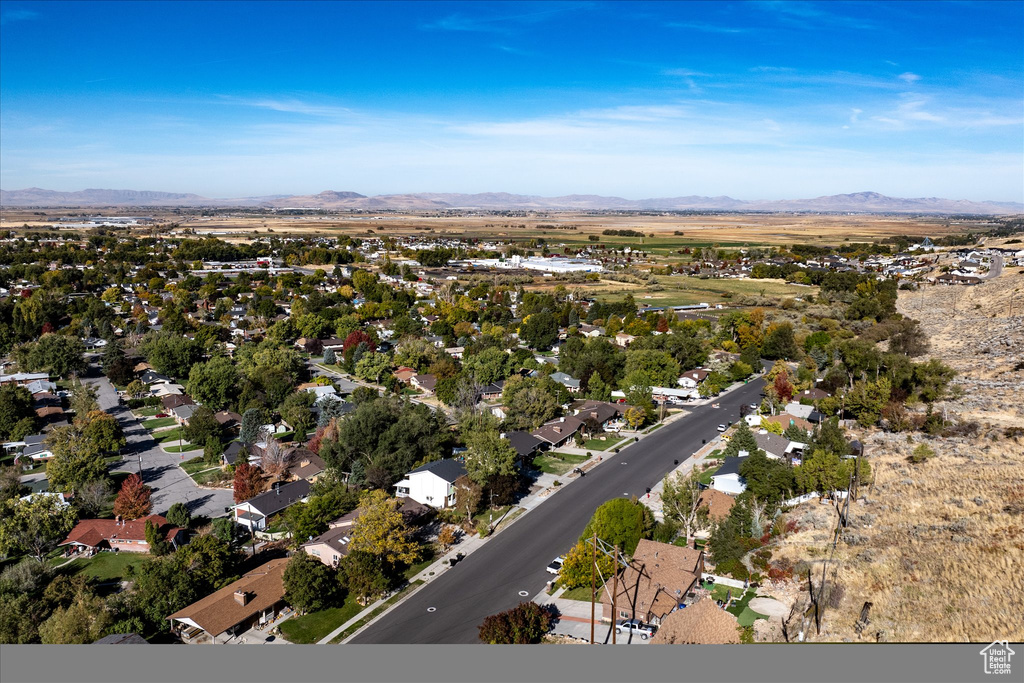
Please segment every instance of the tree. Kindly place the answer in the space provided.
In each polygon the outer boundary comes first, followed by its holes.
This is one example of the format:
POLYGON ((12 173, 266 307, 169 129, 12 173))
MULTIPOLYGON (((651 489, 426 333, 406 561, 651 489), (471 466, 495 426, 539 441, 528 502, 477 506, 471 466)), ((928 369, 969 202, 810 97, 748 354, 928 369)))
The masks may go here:
POLYGON ((687 545, 689 545, 692 535, 697 529, 699 522, 699 504, 701 496, 699 483, 700 473, 694 469, 686 476, 678 472, 674 477, 666 476, 664 480, 662 496, 664 516, 668 520, 673 520, 679 523, 685 531, 687 545))
POLYGON ((79 420, 91 412, 99 410, 97 399, 97 393, 94 386, 78 381, 73 385, 69 402, 69 407, 79 420))
POLYGON ((666 351, 652 350, 631 350, 626 352, 625 372, 627 376, 637 376, 633 373, 642 373, 646 376, 648 384, 670 387, 675 386, 680 375, 680 367, 677 361, 666 351))
POLYGON ((910 357, 915 357, 923 355, 929 350, 930 343, 926 334, 921 328, 919 321, 908 318, 899 321, 896 331, 889 337, 889 351, 910 357))
POLYGON ((161 526, 155 523, 151 520, 147 519, 144 526, 145 538, 149 548, 149 552, 156 556, 160 556, 168 554, 171 549, 171 545, 167 540, 165 534, 161 531, 161 526))
POLYGON ((775 504, 782 500, 793 488, 794 481, 792 468, 782 460, 769 459, 764 451, 760 449, 755 449, 740 463, 739 472, 746 482, 746 493, 759 501, 775 504))
POLYGON ((34 409, 32 396, 26 388, 15 384, 6 384, 0 387, 0 439, 4 440, 22 438, 34 431, 36 416, 34 409))
POLYGON ((361 513, 358 522, 352 529, 350 543, 352 550, 361 550, 371 554, 390 564, 412 564, 419 556, 419 547, 410 537, 410 530, 398 509, 402 504, 379 489, 367 493, 361 498, 360 505, 361 513))
POLYGON ((140 614, 152 628, 165 631, 170 630, 170 623, 165 617, 193 603, 200 597, 208 593, 211 587, 197 580, 182 568, 179 554, 168 557, 159 557, 138 567, 132 577, 134 585, 134 597, 140 614))
POLYGON ((107 465, 103 454, 92 440, 83 436, 74 425, 53 428, 45 442, 55 455, 47 464, 47 473, 51 490, 63 492, 74 491, 87 482, 107 478, 107 465))
POLYGON ((193 365, 188 373, 187 390, 189 395, 196 401, 215 410, 225 409, 236 397, 240 376, 230 358, 217 356, 206 362, 193 365))
POLYGON ((139 348, 148 361, 157 371, 176 378, 187 377, 192 367, 202 361, 203 349, 201 344, 182 335, 167 331, 162 331, 158 333, 148 335, 139 348))
POLYGON ((809 457, 804 458, 801 464, 794 469, 794 478, 797 485, 803 492, 817 492, 825 494, 838 490, 848 487, 850 473, 844 461, 835 453, 820 449, 813 451, 809 457))
POLYGON ((508 440, 502 438, 496 429, 482 429, 469 432, 464 436, 468 450, 465 456, 465 467, 469 475, 473 480, 482 485, 496 475, 510 475, 514 473, 517 453, 508 440))
POLYGON ((437 542, 441 547, 443 552, 447 552, 451 546, 458 542, 460 533, 459 527, 445 523, 438 534, 437 542))
POLYGON ((956 371, 936 358, 931 358, 926 362, 914 366, 913 373, 914 382, 920 399, 929 405, 946 397, 949 385, 952 380, 956 375, 956 371))
POLYGON ((134 380, 134 367, 132 361, 126 357, 120 342, 116 340, 107 345, 102 360, 102 370, 112 384, 125 386, 134 380))
POLYGON ((314 417, 311 409, 316 398, 315 394, 303 391, 289 395, 279 408, 280 417, 291 426, 297 437, 301 439, 314 425, 314 417))
POLYGON ((114 416, 99 410, 93 410, 85 415, 84 420, 75 420, 81 424, 82 437, 88 440, 93 448, 102 453, 117 453, 128 444, 120 422, 114 416))
POLYGON ((84 358, 85 348, 83 343, 80 339, 68 335, 51 333, 42 335, 36 343, 32 345, 29 354, 29 364, 32 371, 48 371, 51 375, 62 376, 82 373, 87 366, 84 358))
POLYGON ((592 537, 595 532, 600 539, 611 545, 618 545, 621 550, 628 555, 632 554, 641 538, 648 538, 654 527, 655 520, 652 511, 638 501, 619 498, 610 500, 598 507, 580 538, 583 542, 592 537))
POLYGON ((250 499, 262 492, 263 488, 263 472, 260 467, 250 465, 245 462, 241 462, 236 466, 233 487, 234 497, 235 503, 240 503, 250 499))
POLYGON ((382 562, 380 558, 368 552, 353 549, 340 561, 338 577, 340 581, 361 604, 366 604, 387 592, 395 583, 397 579, 397 573, 393 567, 382 562))
POLYGON ((317 611, 335 606, 339 601, 340 585, 337 579, 336 572, 316 558, 304 552, 297 552, 288 562, 283 575, 283 581, 285 589, 285 601, 302 613, 317 611))
POLYGON ((647 416, 645 411, 640 408, 631 405, 625 412, 624 418, 631 429, 635 430, 642 426, 645 421, 647 416))
POLYGON ((44 555, 66 537, 73 527, 76 520, 76 514, 73 508, 65 504, 56 496, 32 495, 27 500, 11 499, 0 505, 0 555, 8 555, 18 552, 30 554, 42 563, 44 555))
POLYGON ((456 479, 453 485, 455 490, 456 500, 455 505, 456 509, 467 512, 467 523, 471 523, 473 514, 475 514, 479 508, 482 496, 482 487, 474 481, 468 475, 464 475, 456 479))
POLYGON ((319 535, 328 529, 328 523, 355 508, 358 503, 358 496, 343 484, 338 485, 312 496, 307 503, 302 503, 290 506, 284 513, 285 523, 296 543, 300 544, 308 539, 319 535))
POLYGON ((144 484, 139 474, 131 474, 123 483, 114 504, 114 513, 127 520, 134 520, 145 516, 150 513, 152 505, 150 500, 152 491, 150 487, 144 484))
MULTIPOLYGON (((567 553, 558 575, 559 583, 568 589, 590 585, 592 577, 594 561, 593 543, 592 539, 580 539, 574 547, 567 553)), ((612 559, 599 550, 596 554, 598 573, 598 580, 610 578, 613 570, 612 559)))
POLYGON ((23 487, 20 481, 21 469, 18 465, 0 465, 0 506, 8 500, 13 499, 20 498, 23 492, 27 492, 26 487, 23 487))
POLYGON ((587 386, 587 398, 598 401, 604 401, 606 402, 611 400, 611 388, 602 378, 600 373, 594 371, 589 380, 587 386))
POLYGON ((551 616, 549 609, 532 602, 524 602, 516 607, 501 613, 487 617, 479 628, 479 637, 482 642, 492 644, 526 644, 539 643, 550 628, 551 616))
POLYGON ((551 348, 558 340, 558 323, 552 314, 546 311, 528 315, 520 326, 518 333, 521 340, 530 347, 537 350, 545 351, 551 348))
POLYGON ((232 544, 234 540, 236 532, 236 525, 233 519, 229 517, 221 517, 213 520, 211 524, 211 535, 212 535, 228 544, 232 544))
POLYGON ((872 382, 858 381, 845 396, 845 407, 857 420, 863 426, 871 426, 876 424, 881 416, 882 409, 889 400, 891 389, 891 380, 884 375, 872 382))
POLYGON ((191 514, 186 505, 181 502, 177 502, 171 505, 166 515, 166 518, 169 524, 186 529, 190 526, 192 521, 191 514))
POLYGON ((368 382, 380 382, 382 378, 389 375, 392 369, 392 364, 390 359, 386 354, 380 353, 367 353, 355 364, 355 374, 358 378, 368 382))
POLYGON ((795 392, 795 388, 789 380, 788 372, 782 372, 775 376, 766 393, 778 404, 786 404, 791 400, 795 392))
POLYGON ((39 626, 40 640, 46 644, 85 644, 92 643, 101 638, 113 621, 102 598, 93 594, 85 593, 77 596, 73 603, 66 608, 58 607, 48 619, 39 626))
POLYGON ((243 413, 242 418, 239 435, 240 442, 246 445, 252 445, 258 441, 262 424, 260 411, 254 408, 250 408, 243 413))
POLYGON ((148 393, 148 386, 139 380, 133 380, 126 386, 125 391, 126 395, 130 398, 140 398, 148 393))
POLYGON ((337 364, 337 359, 336 354, 333 348, 328 348, 324 350, 323 357, 323 363, 326 365, 333 365, 337 364))
POLYGON ((761 347, 761 355, 769 360, 778 359, 792 360, 797 358, 799 354, 799 349, 795 341, 793 326, 788 321, 780 324, 769 327, 761 347))
POLYGON ((557 416, 561 410, 554 383, 550 378, 524 378, 514 375, 506 381, 503 390, 503 400, 508 416, 505 421, 506 428, 532 430, 557 416))

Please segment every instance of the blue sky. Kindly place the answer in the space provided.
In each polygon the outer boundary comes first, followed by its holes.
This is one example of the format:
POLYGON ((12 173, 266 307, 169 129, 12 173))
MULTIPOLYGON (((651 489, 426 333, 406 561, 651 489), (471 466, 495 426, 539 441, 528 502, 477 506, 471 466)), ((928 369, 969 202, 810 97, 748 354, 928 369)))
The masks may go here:
POLYGON ((328 189, 365 193, 502 191, 549 195, 589 193, 639 198, 690 195, 728 195, 743 199, 793 198, 869 190, 895 195, 1024 201, 1024 2, 821 3, 771 2, 286 3, 30 2, 3 0, 0 12, 0 187, 75 190, 89 187, 165 190, 223 197, 313 193, 328 189))

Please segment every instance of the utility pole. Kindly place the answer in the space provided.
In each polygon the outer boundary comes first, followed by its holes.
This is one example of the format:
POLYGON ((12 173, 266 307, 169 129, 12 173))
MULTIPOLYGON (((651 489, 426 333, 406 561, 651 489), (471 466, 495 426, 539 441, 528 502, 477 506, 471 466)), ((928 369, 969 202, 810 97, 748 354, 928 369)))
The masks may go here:
POLYGON ((614 548, 613 569, 613 580, 612 603, 612 645, 616 644, 616 631, 614 627, 615 625, 617 614, 617 587, 618 565, 618 547, 616 543, 614 548))
POLYGON ((597 538, 595 530, 592 542, 592 588, 591 611, 591 629, 590 644, 594 644, 595 640, 595 629, 594 625, 595 615, 596 585, 596 566, 597 538))

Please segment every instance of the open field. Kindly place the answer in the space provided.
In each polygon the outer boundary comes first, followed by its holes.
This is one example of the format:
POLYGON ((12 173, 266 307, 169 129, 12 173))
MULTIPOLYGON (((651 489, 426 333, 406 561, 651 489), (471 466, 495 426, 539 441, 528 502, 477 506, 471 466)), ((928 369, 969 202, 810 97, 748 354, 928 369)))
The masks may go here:
MULTIPOLYGON (((858 431, 874 473, 874 484, 861 493, 867 500, 851 507, 852 522, 837 550, 837 580, 845 592, 837 607, 826 611, 821 635, 811 631, 811 640, 909 642, 1020 640, 1024 637, 1024 578, 1016 568, 1024 565, 1024 436, 1011 430, 1024 424, 1024 305, 1018 308, 1024 281, 1020 268, 1009 268, 997 279, 971 287, 926 287, 923 292, 900 292, 898 310, 920 320, 932 341, 930 354, 953 366, 960 373, 956 381, 964 390, 963 397, 935 406, 963 422, 977 422, 976 431, 940 437, 885 433, 875 429, 858 431), (909 462, 910 453, 922 442, 934 450, 935 456, 919 465, 909 462), (866 601, 871 601, 870 624, 860 636, 853 628, 866 601), (1014 317, 1009 316, 1011 296, 1014 300, 1014 317)), ((773 559, 810 562, 820 576, 820 562, 829 544, 836 514, 830 506, 811 501, 789 513, 801 530, 787 537, 773 559)), ((773 594, 790 604, 796 595, 794 582, 776 586, 773 594)), ((806 586, 799 593, 806 599, 806 586)))
MULTIPOLYGON (((220 212, 214 216, 200 216, 198 211, 115 209, 89 211, 90 215, 103 214, 151 216, 163 224, 175 223, 200 235, 214 235, 228 241, 243 241, 253 234, 306 235, 310 234, 369 236, 373 235, 494 238, 524 240, 542 237, 553 245, 588 245, 588 235, 600 235, 600 244, 640 247, 660 255, 685 247, 714 245, 729 246, 870 241, 896 235, 937 237, 986 227, 988 221, 917 216, 726 213, 648 215, 620 213, 538 211, 512 217, 494 214, 442 216, 425 212, 364 214, 341 213, 292 217, 270 214, 220 212), (644 238, 601 235, 607 229, 626 229, 644 232, 644 238)), ((50 209, 42 211, 6 209, 0 222, 0 229, 46 229, 56 217, 82 214, 80 209, 50 209)), ((151 228, 135 228, 133 233, 148 234, 151 228)))
POLYGON ((680 275, 657 276, 657 289, 653 292, 650 285, 603 279, 583 285, 574 285, 538 278, 533 285, 526 285, 531 291, 548 292, 561 284, 571 291, 576 289, 601 301, 618 300, 630 292, 638 304, 655 307, 687 305, 700 303, 727 304, 731 298, 742 296, 766 297, 778 299, 792 297, 810 298, 817 295, 818 287, 790 284, 781 280, 753 279, 702 278, 680 275))

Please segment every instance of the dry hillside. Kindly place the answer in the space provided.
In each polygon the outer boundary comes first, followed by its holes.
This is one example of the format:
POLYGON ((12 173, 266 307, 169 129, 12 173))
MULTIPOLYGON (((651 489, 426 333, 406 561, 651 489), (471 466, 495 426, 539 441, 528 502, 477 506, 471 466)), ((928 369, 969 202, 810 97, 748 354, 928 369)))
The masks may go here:
MULTIPOLYGON (((974 287, 928 287, 924 292, 901 295, 899 310, 920 320, 932 339, 932 353, 957 369, 964 396, 943 405, 949 417, 964 423, 977 422, 977 430, 933 439, 922 434, 888 434, 875 430, 861 434, 876 477, 873 486, 860 492, 864 499, 852 505, 852 521, 836 551, 836 583, 842 587, 832 609, 826 610, 820 636, 811 628, 809 640, 972 642, 1024 639, 1024 506, 1024 437, 1011 429, 1024 427, 1024 372, 1020 368, 1024 358, 1024 280, 1021 269, 1010 268, 999 278, 974 287), (907 458, 918 443, 927 443, 937 455, 922 464, 911 464, 907 458), (854 628, 865 602, 871 602, 870 622, 860 635, 854 628)), ((811 563, 820 577, 821 559, 829 548, 836 513, 832 508, 812 501, 789 513, 801 530, 785 537, 774 557, 811 563)), ((806 601, 806 584, 798 591, 793 583, 773 586, 770 592, 789 604, 806 601)), ((781 639, 781 629, 759 626, 761 639, 781 639)), ((792 634, 799 628, 799 617, 790 622, 792 634)))

